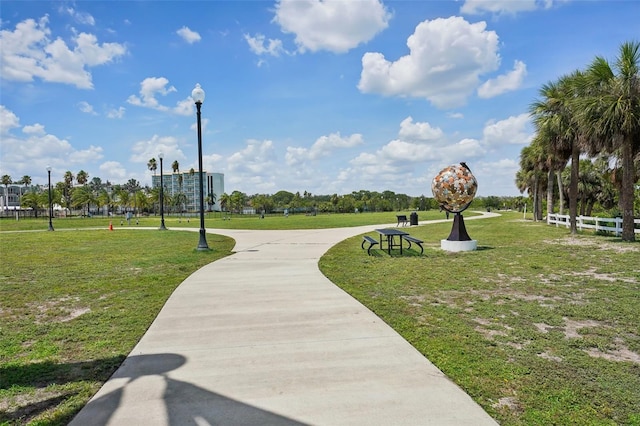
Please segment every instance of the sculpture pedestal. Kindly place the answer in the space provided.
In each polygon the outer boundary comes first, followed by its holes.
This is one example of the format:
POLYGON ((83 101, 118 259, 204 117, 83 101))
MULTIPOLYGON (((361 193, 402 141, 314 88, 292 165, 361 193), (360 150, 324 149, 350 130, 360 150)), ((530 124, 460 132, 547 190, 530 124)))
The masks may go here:
POLYGON ((452 252, 469 251, 473 251, 477 249, 477 240, 456 241, 446 240, 441 240, 441 249, 452 252))

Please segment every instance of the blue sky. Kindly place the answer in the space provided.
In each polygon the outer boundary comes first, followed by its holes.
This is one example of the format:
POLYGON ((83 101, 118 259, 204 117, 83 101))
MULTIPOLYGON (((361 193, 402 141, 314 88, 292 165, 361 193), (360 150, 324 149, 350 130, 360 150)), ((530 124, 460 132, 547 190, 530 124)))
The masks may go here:
POLYGON ((207 93, 202 107, 204 169, 225 174, 225 191, 272 194, 280 190, 318 194, 348 193, 362 189, 431 196, 431 180, 444 167, 465 160, 479 182, 478 195, 520 195, 514 183, 520 151, 531 139, 533 130, 527 111, 542 84, 589 64, 597 54, 613 61, 622 42, 640 39, 640 1, 485 0, 479 1, 282 0, 278 1, 83 1, 79 2, 1 1, 0 172, 17 180, 28 174, 35 183, 46 183, 46 166, 52 166, 52 180, 60 181, 65 171, 87 170, 89 176, 121 184, 134 177, 144 185, 152 181, 146 162, 163 151, 166 171, 176 159, 182 171, 197 167, 197 141, 192 90, 198 82, 207 93))

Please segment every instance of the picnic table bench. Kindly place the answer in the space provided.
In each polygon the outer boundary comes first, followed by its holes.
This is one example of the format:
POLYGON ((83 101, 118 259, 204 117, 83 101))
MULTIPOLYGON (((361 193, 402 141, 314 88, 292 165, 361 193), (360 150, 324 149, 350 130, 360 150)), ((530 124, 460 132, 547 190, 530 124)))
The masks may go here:
POLYGON ((422 247, 423 241, 411 236, 407 234, 408 235, 402 235, 402 238, 409 243, 409 247, 408 247, 410 250, 412 243, 413 243, 419 246, 421 250, 421 254, 423 254, 423 245, 422 247))
POLYGON ((360 247, 365 250, 365 244, 369 244, 367 251, 368 255, 371 255, 371 248, 376 245, 379 245, 381 249, 386 250, 390 256, 392 249, 399 248, 401 255, 403 252, 403 246, 402 241, 404 240, 408 242, 408 249, 411 249, 413 243, 420 247, 422 256, 424 250, 423 245, 423 241, 417 238, 410 236, 407 232, 393 228, 388 228, 386 229, 378 229, 374 230, 381 236, 379 240, 367 235, 363 235, 363 240, 360 247))
POLYGON ((363 236, 363 241, 361 245, 362 249, 364 249, 364 245, 365 243, 369 243, 369 247, 367 249, 368 255, 371 255, 370 249, 373 248, 371 247, 380 243, 375 239, 369 236, 365 236, 367 235, 363 236))
POLYGON ((409 222, 406 215, 397 215, 397 226, 400 226, 402 223, 402 226, 407 226, 409 222))

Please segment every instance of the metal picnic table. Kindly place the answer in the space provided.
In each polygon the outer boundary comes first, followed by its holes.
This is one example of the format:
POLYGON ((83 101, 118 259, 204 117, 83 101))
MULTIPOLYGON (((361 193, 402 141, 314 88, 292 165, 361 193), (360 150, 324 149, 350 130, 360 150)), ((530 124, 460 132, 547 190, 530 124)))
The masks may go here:
POLYGON ((400 254, 402 254, 402 235, 409 235, 408 233, 399 229, 391 228, 386 228, 384 229, 375 229, 375 231, 379 233, 380 237, 380 248, 384 250, 383 241, 386 241, 388 254, 390 255, 392 248, 396 247, 400 247, 400 254), (398 237, 398 241, 396 243, 395 239, 396 235, 398 237))

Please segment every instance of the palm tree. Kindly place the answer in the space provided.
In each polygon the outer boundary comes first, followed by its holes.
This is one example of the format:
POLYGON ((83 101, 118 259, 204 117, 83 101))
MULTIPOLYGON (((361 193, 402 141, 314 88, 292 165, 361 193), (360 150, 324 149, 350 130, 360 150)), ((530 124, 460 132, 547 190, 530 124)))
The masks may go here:
POLYGON ((520 170, 516 176, 516 183, 521 193, 526 191, 533 196, 533 216, 534 220, 542 220, 542 189, 541 180, 544 174, 543 170, 545 155, 538 143, 537 145, 534 138, 534 143, 522 149, 520 156, 520 170))
MULTIPOLYGON (((194 178, 195 172, 194 168, 190 168, 189 173, 189 175, 193 184, 193 194, 197 194, 197 189, 196 189, 198 181, 195 179, 194 178)), ((196 209, 199 207, 195 204, 198 202, 194 199, 194 205, 196 205, 196 209)))
POLYGON ((64 185, 63 183, 62 192, 65 202, 65 206, 69 211, 71 207, 71 199, 73 188, 73 181, 75 178, 71 171, 66 171, 63 177, 64 185))
POLYGON ((172 200, 172 203, 175 207, 178 213, 181 215, 182 211, 183 211, 184 207, 188 200, 185 194, 181 192, 180 192, 176 194, 175 195, 172 200))
POLYGON ((335 192, 331 197, 331 204, 333 205, 333 209, 334 213, 336 212, 336 208, 339 201, 339 197, 335 192))
POLYGON ((97 198, 93 192, 90 187, 86 186, 79 187, 74 190, 72 198, 72 206, 75 208, 82 207, 86 206, 86 214, 89 215, 89 210, 90 204, 95 204, 96 198, 97 198))
POLYGON ((594 205, 597 200, 597 196, 602 190, 602 178, 592 161, 588 159, 582 159, 580 166, 580 173, 578 186, 578 190, 580 205, 580 214, 583 215, 590 216, 594 205))
POLYGON ((150 202, 150 197, 145 189, 141 188, 140 188, 134 193, 135 199, 135 204, 137 205, 138 211, 143 211, 141 210, 146 209, 150 206, 151 200, 150 202))
POLYGON ((584 135, 580 132, 575 111, 576 106, 574 101, 580 94, 578 88, 582 87, 580 83, 584 77, 581 72, 575 71, 574 73, 561 77, 557 82, 553 82, 543 85, 540 91, 541 99, 534 102, 530 107, 530 112, 534 119, 534 123, 538 131, 544 134, 544 137, 548 139, 553 152, 557 153, 560 162, 570 154, 571 164, 571 176, 569 190, 570 230, 571 234, 577 234, 577 200, 579 169, 579 160, 584 139, 584 135))
POLYGON ((111 196, 107 190, 103 188, 103 189, 99 190, 98 195, 97 193, 96 204, 99 206, 107 206, 107 216, 110 213, 113 202, 112 196, 111 196))
POLYGON ((147 165, 148 169, 153 172, 154 176, 156 175, 157 166, 157 162, 155 158, 151 158, 148 162, 147 165))
POLYGON ((114 198, 116 203, 122 208, 126 211, 130 204, 131 196, 129 190, 123 187, 117 187, 114 191, 114 198))
POLYGON ((635 174, 634 157, 640 154, 640 42, 626 42, 621 45, 619 53, 613 66, 602 57, 596 57, 586 72, 585 85, 589 95, 578 100, 580 107, 579 120, 590 138, 601 141, 601 145, 596 147, 611 153, 616 153, 621 158, 622 178, 622 185, 620 193, 620 202, 623 218, 622 241, 635 241, 634 224, 634 202, 635 174))
POLYGON ((221 210, 224 211, 228 209, 231 204, 231 198, 227 193, 223 193, 220 198, 220 202, 221 210))
POLYGON ((241 213, 245 203, 246 199, 247 198, 245 194, 237 190, 232 192, 231 196, 231 200, 232 208, 236 207, 235 208, 238 213, 241 213))
MULTIPOLYGON (((39 194, 33 190, 28 192, 21 196, 20 203, 21 206, 31 208, 35 211, 35 218, 38 218, 38 212, 41 207, 43 207, 41 194, 39 194)), ((48 202, 48 192, 47 194, 47 204, 48 202)))
POLYGON ((20 179, 20 183, 21 183, 25 186, 24 190, 26 194, 28 187, 32 182, 32 180, 30 176, 29 175, 25 175, 20 179))
POLYGON ((139 182, 135 179, 132 178, 127 181, 127 183, 123 185, 123 189, 127 191, 132 194, 129 198, 129 200, 132 200, 134 209, 133 210, 134 216, 138 211, 138 207, 137 202, 138 200, 137 193, 141 188, 139 182))
POLYGON ((12 182, 10 175, 4 175, 1 177, 1 181, 2 185, 5 185, 4 200, 5 207, 5 211, 8 210, 8 186, 13 183, 12 182))
POLYGON ((77 184, 84 185, 88 182, 89 175, 86 171, 82 170, 81 170, 77 173, 76 178, 77 184))

